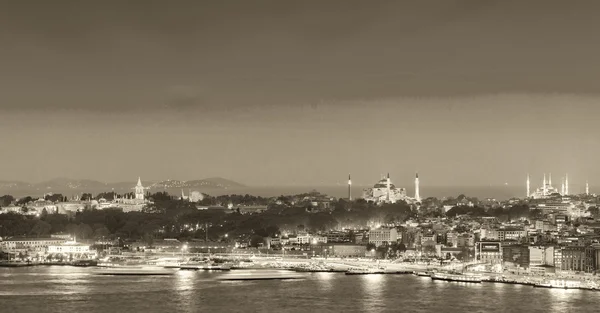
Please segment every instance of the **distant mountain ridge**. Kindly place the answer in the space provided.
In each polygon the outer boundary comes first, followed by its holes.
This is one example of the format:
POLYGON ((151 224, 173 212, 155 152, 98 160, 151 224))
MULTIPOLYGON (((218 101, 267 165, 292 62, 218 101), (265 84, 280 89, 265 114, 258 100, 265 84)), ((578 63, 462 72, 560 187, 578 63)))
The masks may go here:
MULTIPOLYGON (((127 182, 108 183, 87 179, 56 178, 46 181, 32 184, 20 181, 0 181, 0 190, 35 190, 51 192, 53 191, 60 192, 67 190, 105 190, 103 191, 130 189, 134 187, 138 180, 127 182)), ((186 181, 178 180, 168 180, 157 182, 146 181, 142 180, 143 185, 151 189, 190 188, 205 188, 222 189, 247 187, 244 185, 234 181, 219 177, 212 177, 203 179, 186 181)))
POLYGON ((236 188, 247 187, 240 183, 234 181, 219 177, 212 177, 204 179, 184 181, 178 180, 167 180, 155 183, 148 186, 152 189, 184 188, 220 188, 224 189, 231 188, 236 188))

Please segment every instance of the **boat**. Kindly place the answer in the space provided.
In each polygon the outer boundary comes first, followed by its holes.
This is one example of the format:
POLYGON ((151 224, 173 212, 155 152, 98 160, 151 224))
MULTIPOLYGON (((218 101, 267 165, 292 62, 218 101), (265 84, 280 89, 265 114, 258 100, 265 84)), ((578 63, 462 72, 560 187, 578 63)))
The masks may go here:
POLYGON ((124 276, 163 276, 176 274, 174 269, 167 269, 162 267, 154 266, 115 266, 113 267, 108 267, 97 270, 94 274, 101 275, 117 275, 124 276))
POLYGON ((385 272, 384 270, 376 269, 371 269, 353 268, 355 269, 351 269, 345 272, 346 275, 360 275, 379 274, 385 274, 385 272))
POLYGON ((222 275, 216 279, 223 281, 240 281, 263 280, 285 280, 302 279, 306 277, 301 274, 295 272, 282 270, 250 270, 248 271, 238 271, 222 275))
POLYGON ((433 273, 431 276, 432 280, 437 280, 455 282, 477 283, 481 283, 483 281, 482 280, 481 276, 473 275, 448 274, 442 273, 433 273))
POLYGON ((534 284, 534 287, 541 288, 550 288, 571 289, 582 289, 582 284, 580 281, 562 280, 549 280, 534 284))
POLYGON ((178 268, 182 270, 193 270, 198 271, 196 270, 217 271, 227 271, 231 270, 231 266, 227 264, 223 264, 219 265, 213 264, 207 262, 203 262, 201 263, 185 263, 181 264, 178 268))
POLYGON ((431 277, 431 273, 425 272, 416 272, 415 275, 423 277, 431 277))

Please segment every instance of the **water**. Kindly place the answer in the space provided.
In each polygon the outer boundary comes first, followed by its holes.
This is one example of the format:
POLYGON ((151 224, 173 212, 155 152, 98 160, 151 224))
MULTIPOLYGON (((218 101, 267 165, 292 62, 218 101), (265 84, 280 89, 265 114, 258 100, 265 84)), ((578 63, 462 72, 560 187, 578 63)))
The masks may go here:
POLYGON ((406 275, 381 275, 349 276, 338 273, 318 273, 308 274, 305 280, 272 281, 221 282, 214 279, 219 273, 181 271, 174 276, 160 277, 117 277, 92 275, 93 268, 49 267, 0 269, 0 312, 103 312, 280 312, 499 312, 596 312, 600 299, 600 292, 535 288, 528 286, 484 283, 480 284, 467 284, 433 281, 429 278, 406 275))

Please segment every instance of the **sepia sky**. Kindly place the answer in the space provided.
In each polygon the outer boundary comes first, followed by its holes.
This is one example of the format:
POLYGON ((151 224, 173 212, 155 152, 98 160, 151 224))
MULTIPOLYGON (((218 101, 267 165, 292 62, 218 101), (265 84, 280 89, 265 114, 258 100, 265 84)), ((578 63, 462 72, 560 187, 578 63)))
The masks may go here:
POLYGON ((110 182, 127 180, 196 179, 220 175, 249 185, 331 185, 344 182, 350 171, 356 184, 373 184, 381 173, 390 172, 392 179, 402 185, 411 184, 415 171, 419 171, 423 185, 482 185, 521 184, 528 171, 534 180, 551 171, 556 182, 567 170, 572 184, 600 184, 597 157, 600 152, 600 48, 599 1, 496 1, 474 0, 354 1, 350 0, 308 1, 122 1, 6 0, 0 12, 0 180, 40 181, 57 177, 87 178, 110 182))

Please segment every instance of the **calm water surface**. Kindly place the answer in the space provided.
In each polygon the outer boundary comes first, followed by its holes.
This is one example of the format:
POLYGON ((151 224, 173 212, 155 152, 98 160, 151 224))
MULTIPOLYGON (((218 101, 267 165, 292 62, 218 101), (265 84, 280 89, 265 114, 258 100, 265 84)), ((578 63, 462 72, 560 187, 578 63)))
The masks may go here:
POLYGON ((162 277, 122 276, 117 277, 92 275, 93 268, 49 267, 34 267, 36 268, 0 269, 0 312, 103 312, 336 312, 547 312, 598 312, 600 308, 600 292, 533 288, 529 286, 494 284, 465 284, 433 281, 428 278, 405 275, 384 275, 352 276, 336 273, 320 273, 308 274, 306 279, 293 281, 266 281, 222 282, 215 280, 219 273, 182 271, 173 276, 162 277))

